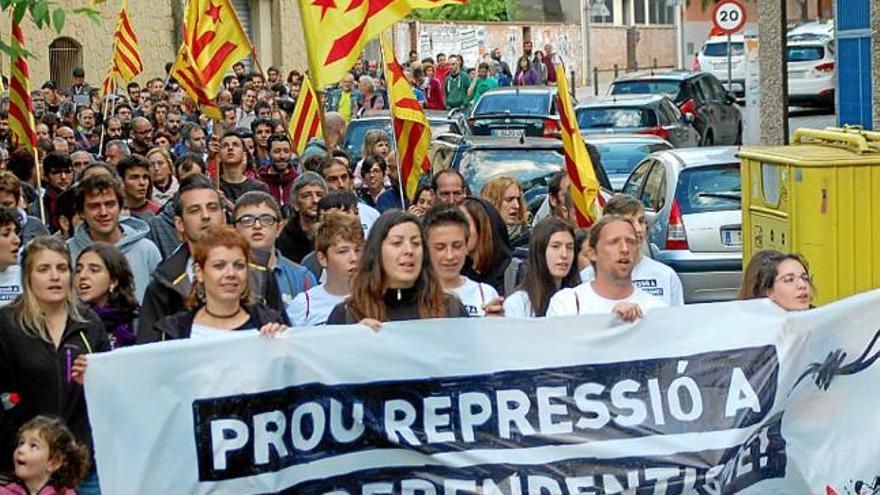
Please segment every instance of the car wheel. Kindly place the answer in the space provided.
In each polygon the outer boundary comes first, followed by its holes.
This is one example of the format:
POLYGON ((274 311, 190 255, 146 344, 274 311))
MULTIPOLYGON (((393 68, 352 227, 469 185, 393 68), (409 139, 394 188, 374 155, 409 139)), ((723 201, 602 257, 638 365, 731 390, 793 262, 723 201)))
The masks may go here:
POLYGON ((742 145, 743 143, 743 130, 742 123, 740 123, 738 127, 738 129, 734 145, 742 145))
POLYGON ((704 147, 709 147, 714 146, 714 138, 713 133, 711 130, 707 130, 707 131, 704 137, 702 145, 704 147))

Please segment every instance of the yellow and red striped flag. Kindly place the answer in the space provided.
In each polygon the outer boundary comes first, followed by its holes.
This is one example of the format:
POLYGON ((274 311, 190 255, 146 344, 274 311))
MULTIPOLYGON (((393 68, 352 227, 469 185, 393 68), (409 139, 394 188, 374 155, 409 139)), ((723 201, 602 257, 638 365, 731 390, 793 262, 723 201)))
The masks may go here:
POLYGON ((214 100, 219 92, 223 78, 235 63, 251 55, 252 47, 234 9, 228 0, 189 0, 184 23, 184 40, 173 68, 171 74, 187 92, 202 108, 203 113, 213 118, 222 118, 214 100))
POLYGON ((120 77, 126 81, 130 81, 143 71, 143 63, 139 51, 139 47, 138 40, 133 28, 127 9, 127 0, 122 0, 115 33, 114 35, 112 68, 111 73, 115 72, 120 77))
POLYGON ((291 138, 292 148, 297 155, 301 155, 305 148, 308 140, 316 136, 322 136, 322 130, 319 110, 320 100, 312 87, 308 77, 302 79, 300 92, 298 97, 289 123, 288 132, 291 138))
POLYGON ((105 98, 109 95, 116 92, 118 88, 117 82, 115 76, 115 72, 112 67, 108 72, 103 81, 102 86, 102 98, 105 98))
POLYGON ((401 67, 395 59, 387 33, 379 36, 385 65, 385 73, 388 78, 388 90, 397 150, 397 156, 400 167, 400 179, 407 199, 412 200, 418 188, 420 176, 430 170, 430 162, 427 156, 431 138, 430 126, 421 106, 415 97, 413 90, 406 78, 401 67))
POLYGON ((579 129, 569 90, 564 68, 561 63, 556 65, 557 85, 557 106, 560 117, 561 131, 565 160, 565 169, 571 181, 570 187, 577 225, 582 228, 590 227, 598 218, 601 213, 601 203, 600 188, 593 164, 579 129))
POLYGON ((36 141, 35 122, 29 86, 29 67, 23 53, 24 49, 24 38, 20 25, 12 22, 11 45, 16 54, 12 62, 9 92, 9 100, 8 123, 13 136, 13 141, 25 148, 31 156, 35 156, 36 141))
POLYGON ((319 89, 336 83, 341 80, 361 54, 368 41, 374 38, 415 9, 440 7, 446 5, 466 4, 468 0, 350 0, 346 3, 339 0, 299 0, 300 9, 307 49, 311 76, 315 85, 319 89))

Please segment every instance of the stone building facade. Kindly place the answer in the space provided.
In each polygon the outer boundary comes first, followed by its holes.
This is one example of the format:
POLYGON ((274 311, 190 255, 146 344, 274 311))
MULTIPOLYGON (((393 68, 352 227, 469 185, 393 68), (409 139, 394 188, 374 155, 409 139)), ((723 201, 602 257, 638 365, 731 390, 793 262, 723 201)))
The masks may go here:
MULTIPOLYGON (((44 81, 53 80, 63 87, 70 84, 72 68, 80 65, 85 69, 87 82, 94 86, 99 86, 110 65, 112 50, 112 38, 120 5, 118 0, 109 0, 96 6, 102 22, 98 25, 85 16, 68 13, 67 20, 60 34, 51 29, 38 29, 27 19, 23 24, 26 47, 34 56, 29 60, 32 89, 38 88, 44 81)), ((285 72, 295 68, 303 71, 307 63, 297 0, 231 0, 256 49, 258 60, 264 69, 275 64, 285 72)), ((145 71, 135 80, 142 83, 154 77, 165 76, 165 64, 174 60, 180 43, 184 9, 184 0, 129 0, 129 12, 138 38, 145 71)), ((0 28, 0 36, 8 40, 10 27, 7 20, 0 28)), ((5 59, 0 64, 0 72, 8 76, 9 59, 5 59)))

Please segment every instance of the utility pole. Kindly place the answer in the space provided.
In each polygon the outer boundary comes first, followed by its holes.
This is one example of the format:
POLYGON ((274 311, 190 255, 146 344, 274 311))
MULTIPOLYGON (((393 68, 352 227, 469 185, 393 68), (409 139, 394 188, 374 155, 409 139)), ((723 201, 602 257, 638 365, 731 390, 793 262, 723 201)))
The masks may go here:
POLYGON ((759 47, 760 82, 761 90, 761 145, 783 145, 788 143, 788 111, 786 51, 787 24, 786 0, 761 0, 758 4, 760 42, 759 47))
POLYGON ((590 49, 591 49, 590 37, 591 29, 591 0, 581 0, 582 40, 582 64, 583 68, 582 83, 585 87, 596 83, 595 81, 590 81, 591 65, 590 49))

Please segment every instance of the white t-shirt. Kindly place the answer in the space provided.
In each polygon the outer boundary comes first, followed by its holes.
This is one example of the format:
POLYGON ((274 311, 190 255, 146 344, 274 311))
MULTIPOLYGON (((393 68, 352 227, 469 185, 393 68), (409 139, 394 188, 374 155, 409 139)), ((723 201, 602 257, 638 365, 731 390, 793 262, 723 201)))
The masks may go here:
POLYGON ((617 300, 609 299, 600 296, 593 290, 591 281, 581 284, 574 288, 562 289, 551 298, 547 313, 547 317, 592 314, 607 314, 612 313, 614 306, 621 302, 637 303, 644 313, 653 308, 666 307, 665 303, 659 298, 652 296, 636 287, 629 297, 617 300))
POLYGON ((528 294, 523 290, 518 290, 506 298, 503 305, 506 318, 530 318, 535 316, 528 294))
POLYGON ((474 281, 466 277, 462 277, 465 281, 460 287, 447 291, 457 296, 461 301, 468 313, 469 317, 482 317, 486 315, 483 306, 490 301, 498 297, 497 291, 490 285, 474 281))
POLYGON ((370 229, 379 217, 380 213, 374 208, 360 201, 357 206, 360 220, 364 233, 365 238, 368 237, 370 229))
POLYGON ((225 329, 220 329, 213 327, 193 323, 191 328, 190 337, 192 339, 215 339, 228 337, 234 334, 234 331, 225 329))
POLYGON ((11 265, 5 270, 0 272, 0 307, 4 306, 12 302, 16 297, 22 293, 21 278, 21 269, 20 265, 11 265))
POLYGON ((324 325, 333 309, 338 304, 344 301, 347 295, 338 296, 328 293, 323 284, 298 294, 286 310, 292 326, 307 326, 324 325))
MULTIPOLYGON (((676 272, 666 265, 653 259, 643 256, 639 262, 634 267, 631 278, 634 286, 649 294, 662 299, 668 306, 684 305, 682 283, 676 272)), ((593 266, 589 266, 580 272, 582 282, 591 282, 595 276, 593 266)))

